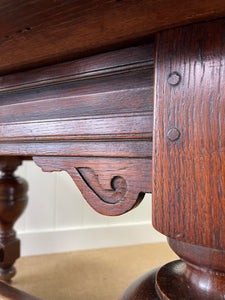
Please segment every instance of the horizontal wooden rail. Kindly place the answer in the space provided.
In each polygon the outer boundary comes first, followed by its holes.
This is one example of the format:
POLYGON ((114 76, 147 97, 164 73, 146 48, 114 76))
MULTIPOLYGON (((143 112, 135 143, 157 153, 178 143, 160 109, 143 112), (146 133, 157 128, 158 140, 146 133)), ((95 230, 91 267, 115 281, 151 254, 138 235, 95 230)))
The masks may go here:
POLYGON ((40 300, 40 299, 30 295, 24 292, 12 287, 5 283, 0 281, 0 300, 14 300, 40 300))

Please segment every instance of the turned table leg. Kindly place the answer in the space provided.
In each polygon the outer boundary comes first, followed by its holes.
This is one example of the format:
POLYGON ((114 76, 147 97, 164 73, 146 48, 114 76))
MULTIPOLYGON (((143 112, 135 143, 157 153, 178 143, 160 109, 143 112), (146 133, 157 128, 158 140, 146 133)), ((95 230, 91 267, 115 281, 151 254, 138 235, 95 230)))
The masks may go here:
POLYGON ((9 281, 15 275, 16 271, 13 265, 15 261, 20 255, 20 242, 16 236, 16 232, 12 229, 15 222, 20 216, 24 210, 26 206, 27 202, 27 194, 28 186, 25 180, 21 178, 14 175, 14 172, 17 168, 22 162, 21 158, 17 157, 0 157, 0 168, 1 172, 0 183, 0 279, 5 281, 9 281))
POLYGON ((209 248, 177 241, 173 239, 168 239, 169 245, 181 259, 169 263, 163 266, 150 271, 143 275, 132 283, 122 295, 119 300, 145 300, 168 299, 205 300, 220 299, 224 299, 225 293, 225 251, 221 251, 209 248))
POLYGON ((225 112, 225 48, 224 44, 225 28, 225 19, 168 30, 157 34, 156 45, 154 113, 153 144, 153 224, 156 229, 168 237, 169 244, 181 259, 166 265, 144 275, 131 285, 119 300, 185 299, 190 300, 216 300, 225 299, 225 150, 225 132, 224 128, 225 112))

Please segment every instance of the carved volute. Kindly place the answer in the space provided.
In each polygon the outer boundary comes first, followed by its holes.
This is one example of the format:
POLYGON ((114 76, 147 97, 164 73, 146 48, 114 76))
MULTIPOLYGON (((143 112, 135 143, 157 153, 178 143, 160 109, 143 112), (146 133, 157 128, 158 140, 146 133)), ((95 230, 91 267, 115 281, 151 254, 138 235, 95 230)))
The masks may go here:
POLYGON ((120 215, 132 209, 140 203, 146 193, 151 192, 151 159, 121 158, 107 158, 101 157, 97 158, 85 157, 33 157, 33 161, 45 171, 66 171, 72 178, 85 199, 92 208, 98 212, 105 215, 120 215))

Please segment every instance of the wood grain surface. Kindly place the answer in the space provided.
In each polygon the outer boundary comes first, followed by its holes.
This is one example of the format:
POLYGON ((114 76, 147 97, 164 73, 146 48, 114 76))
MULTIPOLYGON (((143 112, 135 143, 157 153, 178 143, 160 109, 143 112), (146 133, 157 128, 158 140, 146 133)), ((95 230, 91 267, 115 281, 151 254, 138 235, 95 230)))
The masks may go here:
POLYGON ((118 215, 128 211, 140 203, 145 193, 151 192, 152 129, 153 125, 153 80, 154 46, 152 42, 143 45, 106 53, 57 65, 21 72, 0 77, 1 84, 0 91, 0 155, 33 157, 34 161, 45 170, 52 171, 67 171, 78 186, 87 202, 98 212, 108 215, 118 215))
POLYGON ((36 156, 32 158, 36 164, 41 167, 43 171, 51 172, 52 171, 66 171, 72 178, 80 190, 83 196, 90 206, 98 212, 105 215, 119 215, 125 213, 138 205, 144 197, 145 193, 149 193, 152 191, 151 182, 151 174, 152 164, 150 159, 121 158, 99 157, 40 157, 36 156))
POLYGON ((26 293, 24 293, 24 292, 12 287, 7 284, 3 282, 0 282, 0 294, 1 292, 0 299, 3 300, 14 300, 12 299, 19 300, 40 300, 39 298, 29 295, 26 293))
POLYGON ((16 237, 16 233, 13 228, 14 224, 21 215, 25 209, 28 201, 27 193, 28 189, 28 185, 25 180, 15 175, 14 173, 18 167, 22 162, 22 158, 18 157, 8 157, 0 156, 0 169, 1 173, 0 180, 0 257, 0 280, 10 281, 17 271, 13 265, 15 261, 20 255, 20 240, 16 237))
POLYGON ((152 118, 153 104, 153 52, 154 44, 147 44, 111 52, 48 67, 41 68, 0 77, 0 155, 24 155, 28 156, 39 155, 103 156, 126 157, 151 157, 151 147, 153 116, 152 118))
POLYGON ((225 45, 224 41, 225 27, 225 20, 193 25, 160 33, 157 38, 156 59, 156 71, 155 92, 153 170, 153 222, 156 229, 168 236, 186 242, 223 250, 225 246, 225 225, 224 221, 225 209, 225 136, 224 131, 225 109, 225 74, 224 70, 225 60, 225 45))
POLYGON ((3 0, 0 5, 0 39, 1 43, 0 54, 0 73, 3 74, 26 68, 34 68, 34 67, 86 56, 95 53, 127 46, 149 37, 152 34, 160 30, 190 23, 222 17, 225 15, 225 5, 224 1, 218 0, 201 0, 197 1, 193 0, 186 1, 172 0, 141 0, 137 1, 133 0, 124 0, 120 1, 112 0, 84 0, 86 1, 75 0, 62 1, 56 0, 36 0, 32 1, 20 0, 3 0))

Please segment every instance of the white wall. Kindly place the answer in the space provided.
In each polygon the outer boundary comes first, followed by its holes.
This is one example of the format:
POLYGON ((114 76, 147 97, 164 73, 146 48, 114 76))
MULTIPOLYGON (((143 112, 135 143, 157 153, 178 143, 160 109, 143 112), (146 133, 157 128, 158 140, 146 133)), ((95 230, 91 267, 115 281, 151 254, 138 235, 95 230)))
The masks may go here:
POLYGON ((34 255, 48 253, 105 247, 111 247, 135 244, 165 241, 164 237, 153 229, 151 223, 151 195, 146 195, 139 207, 124 215, 117 217, 110 217, 101 215, 92 210, 83 198, 70 177, 66 172, 45 173, 31 161, 25 161, 22 166, 18 169, 17 174, 28 180, 29 184, 29 202, 25 212, 17 222, 15 227, 22 242, 22 255, 34 255))

